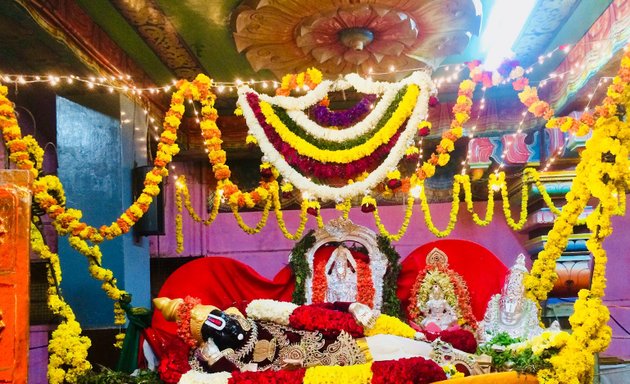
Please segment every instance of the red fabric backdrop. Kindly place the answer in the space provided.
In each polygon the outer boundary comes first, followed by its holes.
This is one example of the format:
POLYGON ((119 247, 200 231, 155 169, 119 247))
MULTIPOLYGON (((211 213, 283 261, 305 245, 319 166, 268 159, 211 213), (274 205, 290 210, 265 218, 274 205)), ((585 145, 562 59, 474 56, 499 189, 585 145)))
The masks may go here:
MULTIPOLYGON (((238 261, 223 257, 207 257, 194 260, 180 267, 170 275, 159 292, 159 297, 182 298, 188 295, 200 298, 202 303, 214 305, 222 309, 234 306, 243 311, 245 306, 253 299, 265 298, 291 302, 294 284, 294 280, 290 267, 284 267, 272 281, 260 275, 252 268, 238 261)), ((470 292, 473 312, 477 319, 483 318, 487 302, 493 294, 500 292, 507 269, 497 257, 481 245, 465 240, 448 240, 437 241, 425 244, 415 250, 402 261, 397 294, 402 301, 403 309, 406 310, 411 289, 418 273, 426 264, 426 255, 436 246, 448 255, 450 267, 461 275, 466 282, 470 292)), ((176 332, 176 323, 166 321, 158 310, 153 315, 152 327, 172 334, 176 332)), ((335 247, 323 247, 316 254, 316 258, 332 253, 335 247)), ((362 257, 357 252, 353 252, 354 257, 362 257)))
MULTIPOLYGON (((187 295, 197 297, 205 304, 211 304, 223 310, 233 305, 244 312, 244 308, 251 300, 266 298, 285 301, 292 301, 294 282, 291 269, 287 266, 278 273, 272 281, 260 275, 252 268, 238 261, 223 257, 207 257, 194 260, 185 264, 172 273, 165 282, 159 293, 159 297, 183 298, 187 295)), ((176 324, 165 320, 160 311, 155 310, 153 315, 152 327, 172 333, 176 333, 176 324)))
POLYGON ((500 292, 508 269, 495 255, 481 245, 467 240, 448 239, 440 240, 424 244, 410 253, 401 264, 401 272, 399 276, 397 294, 405 312, 409 303, 410 292, 417 275, 426 265, 426 256, 434 247, 442 250, 448 257, 449 267, 461 275, 468 287, 470 294, 473 313, 479 321, 483 318, 487 304, 492 295, 500 292))

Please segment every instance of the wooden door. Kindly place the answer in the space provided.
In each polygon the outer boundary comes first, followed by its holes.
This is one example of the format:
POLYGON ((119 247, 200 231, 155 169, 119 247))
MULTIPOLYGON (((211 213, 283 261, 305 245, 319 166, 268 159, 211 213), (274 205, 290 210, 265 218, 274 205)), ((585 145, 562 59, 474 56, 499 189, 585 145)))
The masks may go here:
POLYGON ((1 170, 0 175, 0 383, 11 383, 22 384, 27 382, 29 321, 29 255, 30 215, 31 195, 29 189, 30 173, 26 171, 10 170, 1 170))

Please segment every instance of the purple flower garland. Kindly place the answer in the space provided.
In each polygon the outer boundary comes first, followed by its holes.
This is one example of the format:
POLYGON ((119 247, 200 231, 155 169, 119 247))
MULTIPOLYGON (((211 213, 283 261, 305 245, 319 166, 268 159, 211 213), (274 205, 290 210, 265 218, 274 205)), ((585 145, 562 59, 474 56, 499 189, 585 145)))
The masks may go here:
POLYGON ((312 114, 315 121, 320 125, 328 127, 335 126, 335 127, 344 128, 348 127, 354 124, 366 114, 371 108, 372 103, 376 100, 376 95, 367 95, 358 103, 354 106, 346 110, 334 111, 329 110, 326 106, 320 105, 314 107, 312 114))
POLYGON ((390 141, 381 145, 370 155, 354 161, 344 164, 332 163, 325 163, 299 154, 290 144, 283 141, 272 126, 266 121, 265 117, 260 108, 258 95, 252 93, 247 93, 247 100, 264 132, 270 142, 279 153, 284 157, 288 164, 296 168, 303 174, 309 174, 318 179, 351 179, 368 169, 374 168, 384 159, 394 146, 405 127, 404 122, 397 132, 393 135, 390 141))

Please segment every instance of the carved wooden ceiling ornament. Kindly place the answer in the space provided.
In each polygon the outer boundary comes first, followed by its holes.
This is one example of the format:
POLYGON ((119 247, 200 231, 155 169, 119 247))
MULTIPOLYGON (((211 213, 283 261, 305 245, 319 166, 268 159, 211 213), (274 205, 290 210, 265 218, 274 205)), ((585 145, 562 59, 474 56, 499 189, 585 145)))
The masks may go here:
POLYGON ((235 27, 234 38, 238 51, 244 53, 254 70, 269 69, 279 77, 287 73, 299 72, 309 67, 316 67, 325 73, 332 74, 356 72, 360 73, 400 71, 437 66, 446 56, 459 53, 465 49, 472 34, 478 34, 481 18, 473 0, 388 0, 364 1, 342 0, 338 1, 304 0, 245 0, 234 12, 235 27))

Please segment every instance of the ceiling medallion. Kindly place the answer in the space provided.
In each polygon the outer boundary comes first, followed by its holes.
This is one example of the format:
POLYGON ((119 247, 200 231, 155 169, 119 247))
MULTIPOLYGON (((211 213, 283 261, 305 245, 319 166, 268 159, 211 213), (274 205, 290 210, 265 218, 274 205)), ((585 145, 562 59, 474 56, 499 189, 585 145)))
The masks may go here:
POLYGON ((246 0, 237 7, 233 14, 235 32, 234 37, 238 51, 244 53, 254 70, 269 69, 279 77, 287 73, 299 72, 313 66, 330 75, 350 73, 390 72, 393 68, 400 71, 436 66, 447 56, 459 53, 467 46, 471 35, 479 31, 480 18, 472 0, 378 0, 369 2, 352 0, 329 1, 313 0, 292 0, 284 1, 262 0, 246 0))

